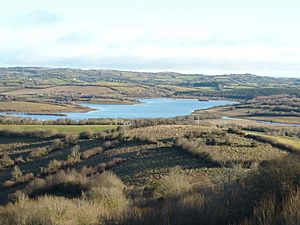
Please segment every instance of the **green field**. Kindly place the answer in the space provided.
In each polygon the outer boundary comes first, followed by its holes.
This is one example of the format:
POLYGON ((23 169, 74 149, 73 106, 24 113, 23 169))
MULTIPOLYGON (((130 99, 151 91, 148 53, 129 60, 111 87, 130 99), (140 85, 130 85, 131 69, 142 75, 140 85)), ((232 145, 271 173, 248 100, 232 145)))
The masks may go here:
POLYGON ((248 132, 244 132, 247 134, 259 136, 268 138, 272 140, 276 141, 280 143, 285 144, 298 148, 300 148, 300 139, 289 137, 277 136, 273 136, 265 134, 258 132, 246 131, 248 132))
POLYGON ((46 130, 50 130, 56 132, 71 133, 75 134, 76 133, 80 133, 86 131, 97 132, 112 129, 117 127, 117 125, 0 125, 0 129, 6 129, 16 131, 34 131, 41 130, 45 131, 46 130))

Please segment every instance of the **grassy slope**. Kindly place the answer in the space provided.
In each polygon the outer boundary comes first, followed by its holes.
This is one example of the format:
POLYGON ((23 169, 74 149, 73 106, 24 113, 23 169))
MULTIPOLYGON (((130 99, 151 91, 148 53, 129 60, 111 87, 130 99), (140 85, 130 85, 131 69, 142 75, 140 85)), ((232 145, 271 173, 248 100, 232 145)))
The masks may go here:
MULTIPOLYGON (((161 177, 161 175, 167 173, 169 169, 175 166, 181 166, 188 173, 194 176, 201 176, 214 178, 220 178, 220 175, 226 173, 233 173, 237 168, 232 169, 228 168, 215 167, 202 158, 191 154, 181 149, 173 147, 172 139, 177 136, 183 136, 191 131, 203 130, 209 132, 210 128, 206 126, 192 126, 170 125, 166 126, 157 126, 133 129, 126 134, 132 136, 140 134, 142 135, 147 132, 153 137, 157 138, 161 143, 157 145, 136 141, 125 141, 115 148, 105 151, 86 160, 83 160, 75 166, 76 170, 86 166, 96 166, 101 163, 106 162, 114 158, 121 158, 132 159, 117 166, 112 169, 125 181, 134 185, 144 185, 153 182, 161 177)), ((275 157, 283 157, 285 153, 268 145, 257 142, 258 146, 254 148, 250 147, 250 140, 232 134, 234 140, 238 140, 239 145, 231 146, 206 146, 208 150, 213 153, 213 160, 220 161, 245 161, 249 160, 260 161, 264 159, 269 159, 269 154, 275 157)), ((33 148, 38 147, 46 146, 50 144, 41 140, 23 138, 18 140, 10 138, 0 140, 0 150, 9 152, 12 158, 22 155, 24 159, 33 148)), ((37 172, 39 167, 46 166, 50 159, 62 160, 66 159, 71 147, 69 147, 61 151, 56 151, 40 158, 20 165, 24 172, 37 172)), ((71 132, 76 132, 87 130, 86 128, 91 128, 95 130, 93 131, 111 128, 111 126, 40 126, 40 128, 46 127, 52 129, 58 128, 62 131, 71 132)), ((101 146, 102 141, 97 139, 91 140, 81 140, 79 144, 82 151, 95 147, 101 146)), ((12 168, 8 168, 0 181, 0 183, 9 177, 12 168)), ((17 126, 15 127, 29 130, 32 129, 36 130, 38 126, 17 126)), ((14 125, 5 127, 15 129, 14 125)))

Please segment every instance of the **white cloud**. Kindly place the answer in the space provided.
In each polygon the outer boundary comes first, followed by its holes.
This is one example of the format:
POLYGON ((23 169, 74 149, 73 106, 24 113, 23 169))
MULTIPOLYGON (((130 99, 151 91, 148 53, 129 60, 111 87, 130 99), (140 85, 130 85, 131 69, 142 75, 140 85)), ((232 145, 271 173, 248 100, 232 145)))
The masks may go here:
POLYGON ((36 10, 38 11, 33 11, 29 13, 23 15, 19 15, 12 19, 11 24, 14 26, 35 26, 46 25, 56 23, 62 21, 62 17, 59 15, 48 11, 42 10, 36 10))
POLYGON ((108 68, 151 71, 170 70, 185 72, 212 73, 228 73, 245 72, 269 75, 298 75, 300 58, 300 32, 295 28, 293 20, 289 26, 286 22, 288 17, 283 18, 283 23, 269 19, 263 20, 260 14, 258 19, 251 13, 230 14, 219 9, 211 15, 201 8, 202 14, 198 15, 196 8, 189 12, 187 4, 183 13, 180 8, 171 12, 167 10, 150 11, 146 8, 139 7, 140 12, 136 12, 129 7, 122 9, 111 7, 108 12, 105 8, 95 8, 87 7, 87 9, 61 7, 59 11, 49 6, 46 10, 35 10, 28 13, 23 12, 14 17, 9 24, 0 24, 0 61, 2 66, 26 65, 95 68, 108 68), (144 15, 143 10, 147 11, 144 15))

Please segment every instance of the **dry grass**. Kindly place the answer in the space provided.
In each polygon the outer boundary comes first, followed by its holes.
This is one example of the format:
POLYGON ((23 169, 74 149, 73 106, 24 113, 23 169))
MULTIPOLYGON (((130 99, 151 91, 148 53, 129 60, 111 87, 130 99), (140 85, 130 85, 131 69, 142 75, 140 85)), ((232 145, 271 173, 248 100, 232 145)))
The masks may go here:
POLYGON ((159 182, 159 185, 156 191, 158 196, 165 197, 178 196, 183 193, 187 192, 191 187, 191 177, 185 175, 185 171, 183 170, 179 167, 175 167, 170 170, 169 174, 162 177, 159 182))
POLYGON ((30 200, 25 197, 21 198, 18 202, 13 205, 9 205, 5 207, 0 210, 0 225, 31 225, 35 224, 48 225, 90 225, 99 224, 99 217, 109 214, 103 205, 98 203, 79 199, 67 199, 63 197, 48 196, 44 196, 34 200, 30 200))
POLYGON ((64 197, 48 196, 47 195, 39 197, 36 199, 30 199, 24 194, 18 194, 17 202, 0 208, 0 225, 31 225, 35 224, 50 225, 85 225, 102 224, 103 221, 113 217, 117 218, 123 214, 128 209, 129 203, 125 196, 125 186, 121 180, 114 174, 107 172, 88 179, 74 171, 64 172, 62 171, 56 175, 49 176, 46 180, 36 179, 28 186, 28 190, 35 191, 39 189, 51 188, 51 186, 74 183, 83 185, 87 188, 87 192, 83 194, 80 198, 68 199, 64 197))
POLYGON ((300 223, 300 210, 299 212, 300 206, 300 188, 299 188, 294 191, 291 194, 285 204, 283 208, 283 216, 285 223, 285 224, 292 225, 299 225, 300 223))
POLYGON ((125 209, 128 205, 129 203, 124 194, 125 187, 126 187, 120 179, 120 178, 115 175, 115 174, 108 172, 104 172, 103 174, 99 175, 98 175, 92 179, 90 184, 89 185, 89 189, 86 194, 86 195, 91 201, 95 201, 100 203, 102 204, 107 208, 114 209, 114 211, 121 211, 125 209))

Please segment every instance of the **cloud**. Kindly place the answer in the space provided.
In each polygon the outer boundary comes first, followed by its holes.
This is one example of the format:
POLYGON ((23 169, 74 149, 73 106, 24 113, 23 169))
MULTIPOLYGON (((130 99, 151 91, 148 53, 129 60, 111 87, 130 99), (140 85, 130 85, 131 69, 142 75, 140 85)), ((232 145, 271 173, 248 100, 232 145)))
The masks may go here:
POLYGON ((16 17, 12 19, 11 24, 15 26, 35 26, 46 25, 60 22, 61 20, 62 22, 62 17, 59 15, 48 11, 40 10, 36 10, 38 11, 33 11, 27 14, 21 15, 16 17))
POLYGON ((69 44, 89 42, 93 40, 93 36, 90 32, 86 32, 82 31, 83 32, 77 32, 69 33, 58 38, 57 41, 62 43, 65 44, 69 44))
POLYGON ((36 53, 30 53, 24 49, 17 49, 19 50, 12 51, 0 52, 0 60, 4 62, 8 66, 29 66, 62 67, 89 69, 98 69, 102 68, 111 69, 127 70, 146 71, 150 72, 169 71, 187 73, 218 74, 241 73, 251 73, 259 75, 284 76, 299 77, 300 74, 293 72, 296 71, 300 71, 300 65, 297 63, 256 60, 247 60, 225 59, 221 58, 217 59, 206 59, 205 57, 195 58, 178 57, 156 58, 149 58, 125 55, 121 56, 110 56, 112 57, 94 55, 76 56, 53 55, 50 57, 36 53))

